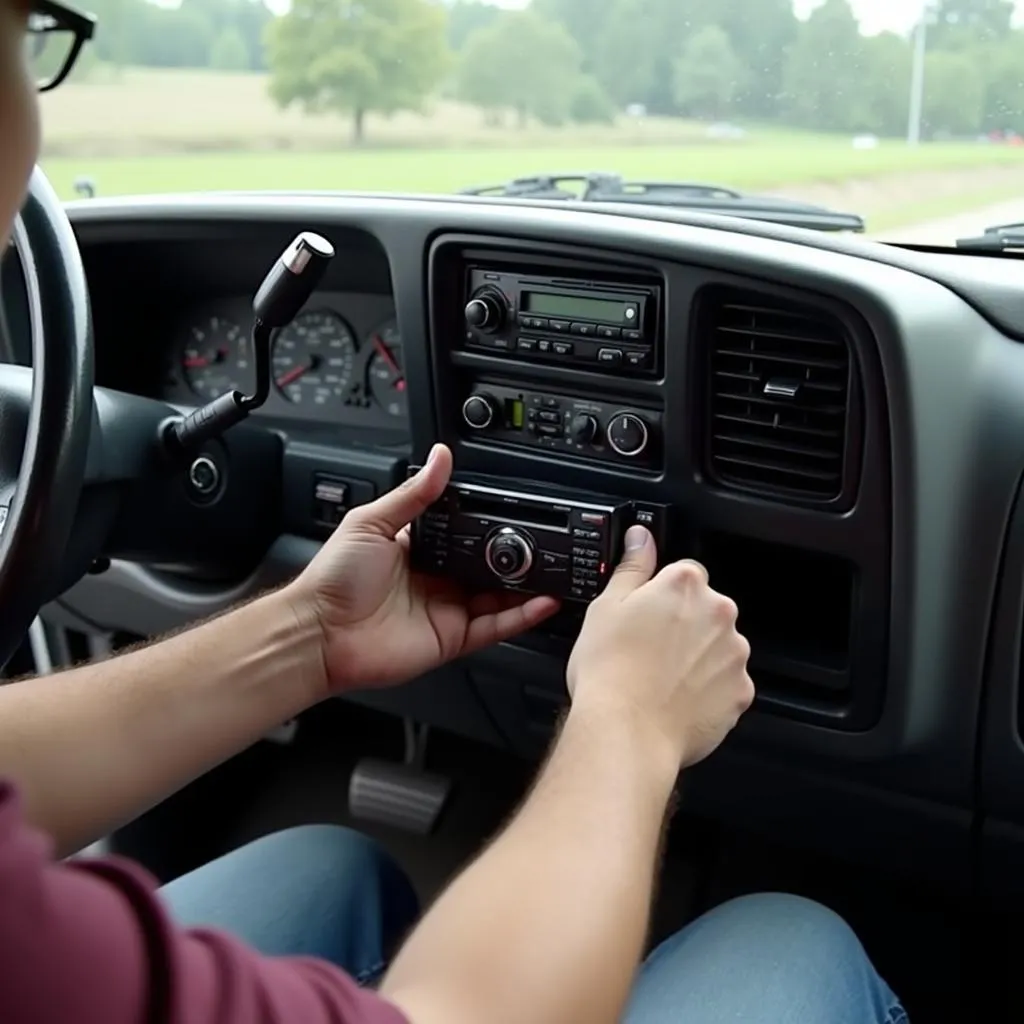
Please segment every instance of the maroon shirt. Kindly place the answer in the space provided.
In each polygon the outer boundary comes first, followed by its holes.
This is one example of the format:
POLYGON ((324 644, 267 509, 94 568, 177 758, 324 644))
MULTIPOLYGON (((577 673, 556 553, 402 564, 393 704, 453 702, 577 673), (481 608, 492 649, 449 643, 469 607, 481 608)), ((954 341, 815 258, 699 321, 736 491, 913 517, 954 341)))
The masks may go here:
POLYGON ((7 1024, 262 1024, 407 1024, 400 1012, 326 962, 305 958, 265 958, 229 935, 210 930, 184 931, 175 925, 159 901, 154 880, 136 865, 116 858, 89 861, 53 862, 51 841, 24 823, 18 798, 11 786, 0 782, 0 1020, 7 1024))

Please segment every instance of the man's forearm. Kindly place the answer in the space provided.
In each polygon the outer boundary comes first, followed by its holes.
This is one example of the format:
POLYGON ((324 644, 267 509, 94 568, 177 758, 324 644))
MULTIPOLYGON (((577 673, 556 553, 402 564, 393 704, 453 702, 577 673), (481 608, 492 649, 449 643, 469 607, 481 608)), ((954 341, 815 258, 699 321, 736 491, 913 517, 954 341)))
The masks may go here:
POLYGON ((604 723, 574 710, 532 796, 504 834, 449 889, 410 938, 384 982, 383 993, 403 1009, 414 1024, 500 1024, 529 1020, 533 1024, 618 1022, 642 950, 662 825, 678 764, 628 722, 604 723))
POLYGON ((285 592, 277 592, 187 632, 110 660, 46 677, 25 680, 0 687, 0 776, 13 779, 21 788, 30 820, 55 837, 61 854, 71 852, 137 815, 209 768, 256 741, 264 732, 304 709, 324 694, 323 670, 316 624, 298 620, 285 592))

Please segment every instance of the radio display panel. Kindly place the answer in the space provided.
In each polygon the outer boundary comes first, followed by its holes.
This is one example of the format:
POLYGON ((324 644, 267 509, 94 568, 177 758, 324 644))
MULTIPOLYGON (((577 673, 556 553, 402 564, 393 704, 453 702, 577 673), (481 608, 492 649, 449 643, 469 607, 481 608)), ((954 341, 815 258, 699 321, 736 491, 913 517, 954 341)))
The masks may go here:
POLYGON ((530 291, 522 294, 523 311, 542 316, 599 321, 611 323, 634 323, 637 319, 637 304, 634 302, 610 299, 601 299, 584 296, 530 291))

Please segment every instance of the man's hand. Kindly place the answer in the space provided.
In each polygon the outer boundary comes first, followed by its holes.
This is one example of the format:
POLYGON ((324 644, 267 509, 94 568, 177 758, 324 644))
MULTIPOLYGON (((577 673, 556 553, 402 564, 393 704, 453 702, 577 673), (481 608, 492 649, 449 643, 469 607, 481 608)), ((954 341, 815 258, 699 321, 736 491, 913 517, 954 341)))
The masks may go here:
POLYGON ((325 674, 330 691, 383 686, 404 682, 460 656, 507 639, 540 623, 558 609, 555 599, 503 593, 468 596, 453 582, 410 572, 408 525, 443 494, 452 470, 452 455, 446 447, 436 445, 421 472, 375 502, 353 510, 300 577, 289 588, 298 617, 314 616, 322 629, 325 674))
POLYGON ((695 561, 682 561, 667 566, 654 576, 657 555, 653 538, 643 527, 633 527, 626 536, 626 554, 602 595, 591 604, 568 666, 568 684, 573 700, 572 717, 610 723, 632 723, 677 765, 688 766, 706 757, 717 748, 753 701, 754 686, 747 672, 750 645, 736 630, 737 608, 732 600, 710 589, 707 571, 695 561))

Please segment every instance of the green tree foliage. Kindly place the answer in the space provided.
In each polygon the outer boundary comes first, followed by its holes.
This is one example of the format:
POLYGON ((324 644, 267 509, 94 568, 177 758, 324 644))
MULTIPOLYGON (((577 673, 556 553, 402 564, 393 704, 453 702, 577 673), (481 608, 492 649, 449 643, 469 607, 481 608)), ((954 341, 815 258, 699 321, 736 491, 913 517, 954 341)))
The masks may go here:
POLYGON ((1014 8, 1013 0, 934 0, 932 8, 932 20, 934 24, 930 31, 931 41, 938 49, 971 49, 979 43, 990 43, 1005 38, 1010 31, 1014 8))
POLYGON ((937 52, 927 55, 925 73, 927 85, 924 98, 924 126, 927 134, 940 136, 970 134, 977 131, 982 118, 984 99, 984 84, 980 76, 974 74, 971 58, 965 54, 950 52, 937 52))
POLYGON ((836 131, 844 131, 863 124, 863 41, 858 25, 846 0, 825 0, 801 27, 789 55, 784 77, 784 103, 796 125, 810 128, 828 127, 836 131))
POLYGON ((490 27, 475 31, 466 42, 458 70, 458 96, 489 113, 492 119, 497 111, 509 108, 517 113, 520 125, 525 125, 531 117, 549 125, 556 125, 568 120, 574 90, 579 87, 582 59, 578 46, 560 24, 545 19, 530 10, 503 12, 490 27))
POLYGON ((210 66, 218 70, 227 71, 242 71, 248 69, 250 65, 250 55, 240 31, 232 26, 222 30, 213 43, 210 53, 210 66))
POLYGON ((683 112, 710 119, 720 119, 725 116, 741 84, 742 68, 725 31, 715 25, 708 25, 690 37, 674 68, 674 99, 683 112))
POLYGON ((490 3, 485 3, 480 0, 458 0, 448 9, 447 30, 448 45, 452 51, 458 53, 462 51, 468 39, 476 30, 489 27, 500 15, 500 8, 490 3))
POLYGON ((614 105, 596 78, 587 73, 579 76, 570 100, 569 116, 572 121, 583 124, 609 124, 614 122, 616 113, 614 105))
POLYGON ((447 65, 444 11, 425 0, 294 0, 289 11, 269 24, 266 37, 268 62, 271 70, 270 94, 282 108, 296 103, 309 112, 333 112, 352 116, 354 140, 358 142, 363 139, 365 114, 372 112, 386 114, 419 109, 442 81, 447 65))

